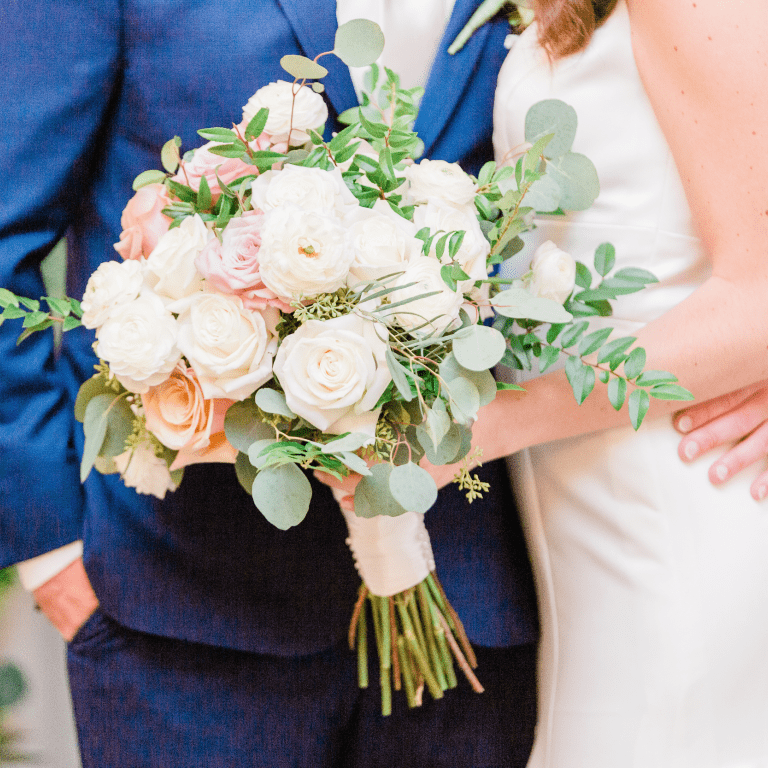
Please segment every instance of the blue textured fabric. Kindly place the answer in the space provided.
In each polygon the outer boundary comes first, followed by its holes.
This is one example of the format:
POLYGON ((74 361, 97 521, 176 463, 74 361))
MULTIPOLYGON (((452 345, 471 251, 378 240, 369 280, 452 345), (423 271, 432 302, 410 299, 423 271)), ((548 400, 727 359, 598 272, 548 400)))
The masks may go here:
MULTIPOLYGON (((241 107, 258 87, 281 77, 279 54, 329 51, 336 30, 333 0, 51 0, 45 3, 0 2, 0 61, 11 62, 0 81, 3 122, 4 173, 0 177, 0 284, 26 296, 43 294, 38 263, 64 233, 69 240, 69 295, 81 295, 88 277, 102 260, 115 257, 121 214, 137 172, 158 165, 160 146, 176 133, 187 150, 201 143, 194 129, 240 119, 241 107)), ((117 478, 93 474, 81 488, 77 472, 83 434, 71 413, 78 384, 93 373, 92 335, 84 329, 65 335, 61 356, 55 358, 50 335, 40 334, 16 348, 17 323, 0 326, 0 564, 15 563, 83 536, 86 568, 105 612, 135 630, 230 648, 286 656, 313 653, 335 645, 344 635, 358 582, 345 542, 344 522, 327 490, 316 486, 312 508, 305 522, 288 532, 276 531, 260 516, 237 483, 231 465, 189 467, 182 488, 161 503, 125 488, 117 478)), ((440 575, 474 642, 491 647, 532 642, 537 628, 530 573, 503 465, 483 468, 493 479, 493 493, 470 507, 455 490, 445 491, 427 517, 440 575)), ((459 0, 429 81, 418 123, 429 156, 461 161, 471 171, 490 157, 492 96, 507 30, 502 20, 484 26, 459 55, 450 58, 444 50, 478 3, 459 0)), ((347 69, 329 58, 330 132, 335 114, 355 103, 347 69)))
POLYGON ((426 693, 423 707, 408 711, 402 692, 394 696, 392 716, 382 717, 376 670, 371 669, 372 687, 361 692, 357 687, 355 656, 347 648, 338 646, 313 655, 288 659, 221 649, 138 633, 121 627, 99 612, 83 627, 69 647, 68 659, 74 704, 82 746, 84 768, 396 768, 524 768, 532 744, 535 716, 534 645, 505 649, 477 649, 479 666, 487 692, 478 695, 464 680, 437 703, 426 693))

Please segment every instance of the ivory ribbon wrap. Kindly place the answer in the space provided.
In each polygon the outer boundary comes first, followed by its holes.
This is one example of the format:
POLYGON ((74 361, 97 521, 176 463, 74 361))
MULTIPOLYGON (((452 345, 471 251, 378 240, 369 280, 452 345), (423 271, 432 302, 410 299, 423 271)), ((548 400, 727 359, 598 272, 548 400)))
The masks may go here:
POLYGON ((424 514, 409 511, 397 517, 379 516, 371 518, 360 518, 353 511, 342 509, 349 531, 348 545, 353 554, 356 567, 363 581, 373 595, 388 598, 422 582, 436 568, 428 533, 424 524, 424 514))

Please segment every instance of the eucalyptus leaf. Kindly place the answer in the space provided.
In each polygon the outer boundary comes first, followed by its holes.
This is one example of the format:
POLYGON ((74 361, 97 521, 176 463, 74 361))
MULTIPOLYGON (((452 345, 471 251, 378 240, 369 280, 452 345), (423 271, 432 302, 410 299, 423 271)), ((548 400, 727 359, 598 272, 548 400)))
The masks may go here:
POLYGON ((274 428, 260 420, 257 408, 253 399, 249 398, 245 400, 236 402, 229 407, 225 415, 224 424, 225 435, 230 444, 243 453, 247 453, 248 449, 253 442, 276 437, 274 428))
POLYGON ((307 79, 320 79, 324 77, 328 74, 328 70, 324 67, 311 59, 297 54, 289 54, 283 56, 280 60, 281 67, 292 76, 298 80, 307 79))
POLYGON ((113 406, 108 410, 107 419, 107 431, 98 455, 107 458, 112 458, 121 454, 126 450, 126 441, 133 432, 134 421, 135 417, 133 411, 125 398, 113 399, 113 406))
POLYGON ((546 213, 557 210, 560 206, 562 195, 562 190, 556 181, 549 176, 546 175, 531 184, 524 196, 525 205, 533 208, 538 212, 546 213))
POLYGON ((520 288, 510 288, 497 294, 491 299, 491 303, 498 313, 506 317, 517 319, 528 319, 540 322, 561 323, 569 322, 573 317, 563 306, 554 300, 534 297, 527 290, 520 288))
POLYGON ((76 399, 74 409, 74 413, 76 420, 82 423, 85 418, 86 407, 91 399, 96 396, 102 394, 110 394, 114 397, 117 393, 110 387, 104 377, 98 374, 86 380, 80 387, 76 399))
POLYGON ((257 474, 257 470, 250 461, 248 455, 242 452, 238 452, 235 463, 235 471, 238 481, 243 489, 251 496, 252 490, 253 482, 257 474))
POLYGON ((409 510, 400 505, 391 494, 389 480, 393 467, 387 463, 374 464, 370 469, 371 474, 362 478, 355 489, 354 504, 355 514, 360 517, 371 518, 379 515, 398 516, 409 510))
POLYGON ((261 470, 252 483, 252 497, 256 506, 268 521, 282 531, 299 524, 305 517, 309 508, 312 492, 310 482, 299 467, 295 464, 290 463, 261 470))
POLYGON ((429 510, 437 499, 438 489, 432 476, 424 469, 413 463, 407 463, 392 469, 389 479, 390 492, 396 501, 402 506, 411 511, 423 514, 429 510))
POLYGON ((97 395, 90 400, 86 407, 83 421, 85 438, 83 454, 80 469, 80 479, 83 483, 88 476, 97 456, 99 455, 107 433, 107 411, 117 397, 114 393, 97 395))
POLYGON ((445 381, 450 394, 451 381, 457 378, 463 378, 472 382, 477 389, 479 394, 481 407, 490 403, 495 398, 496 390, 496 382, 490 370, 473 371, 460 365, 453 354, 449 353, 440 364, 439 375, 445 381))
POLYGON ((296 418, 296 414, 287 406, 285 395, 281 392, 267 387, 263 387, 256 391, 255 398, 255 404, 265 412, 283 416, 291 420, 296 418))
POLYGON ((485 370, 497 364, 502 358, 506 349, 506 341, 500 332, 489 326, 476 325, 464 330, 460 337, 454 337, 452 350, 458 362, 464 367, 474 371, 485 370))
POLYGON ((175 173, 180 163, 180 155, 179 148, 181 144, 181 137, 175 136, 164 144, 161 150, 161 162, 166 171, 170 173, 175 173))
POLYGON ((258 470, 262 469, 265 465, 268 458, 266 454, 262 455, 264 449, 279 442, 274 437, 262 439, 252 442, 247 451, 247 454, 250 464, 258 470))
POLYGON ((351 433, 342 437, 322 445, 321 452, 328 454, 354 451, 371 442, 371 436, 366 434, 357 432, 358 433, 351 433))
POLYGON ((532 144, 548 134, 554 134, 554 138, 548 143, 544 153, 547 158, 557 158, 569 151, 573 144, 577 128, 577 118, 576 111, 570 106, 564 102, 556 99, 548 99, 536 103, 528 110, 525 120, 525 140, 532 144))
MULTIPOLYGON (((422 426, 423 432, 416 431, 420 437, 420 441, 425 450, 430 446, 436 450, 450 428, 451 421, 443 404, 443 408, 435 407, 427 409, 426 415, 422 426), (426 442, 421 439, 422 434, 429 438, 426 442)), ((442 404, 442 400, 437 402, 442 404)))
POLYGON ((384 47, 384 36, 380 28, 376 23, 366 19, 354 19, 338 27, 335 38, 333 52, 349 67, 361 67, 374 64, 381 54, 384 47))
POLYGON ((370 469, 366 461, 356 454, 349 451, 345 451, 337 455, 342 462, 342 463, 354 472, 363 476, 369 476, 371 473, 370 469))
POLYGON ((161 183, 166 179, 166 175, 164 172, 157 170, 148 170, 139 174, 134 180, 132 186, 133 190, 136 191, 142 187, 156 183, 161 183))
POLYGON ((397 389, 402 398, 407 401, 411 401, 414 397, 410 384, 409 373, 406 368, 402 366, 390 349, 386 349, 385 357, 390 374, 397 389))
POLYGON ((457 423, 452 423, 449 429, 437 446, 435 446, 426 431, 423 425, 416 428, 415 432, 420 445, 424 448, 424 452, 428 460, 435 465, 442 465, 455 462, 455 458, 461 447, 463 433, 460 431, 465 428, 457 423))
POLYGON ((613 245, 609 243, 604 243, 599 245, 595 252, 594 261, 596 271, 602 276, 607 275, 613 268, 615 264, 615 249, 613 245))
POLYGON ((588 209, 593 204, 599 193, 600 187, 596 169, 590 160, 582 154, 569 152, 549 163, 547 169, 553 181, 557 183, 563 193, 560 202, 561 208, 571 211, 582 211, 588 209))
POLYGON ((451 408, 451 412, 455 420, 461 424, 468 424, 477 417, 477 413, 480 406, 480 395, 478 389, 469 379, 457 378, 450 382, 451 408))

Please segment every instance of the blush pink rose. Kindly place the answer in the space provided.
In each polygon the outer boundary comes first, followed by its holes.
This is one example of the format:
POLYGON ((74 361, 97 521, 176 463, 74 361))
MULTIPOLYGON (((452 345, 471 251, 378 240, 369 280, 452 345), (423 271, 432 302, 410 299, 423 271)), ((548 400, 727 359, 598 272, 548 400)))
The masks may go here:
POLYGON ((122 214, 121 221, 122 231, 119 242, 113 246, 123 259, 134 259, 147 258, 156 245, 160 237, 168 231, 172 219, 163 214, 162 210, 171 203, 165 186, 158 183, 141 187, 129 201, 122 214))
POLYGON ((195 265, 199 271, 214 288, 221 292, 239 296, 248 310, 259 310, 272 306, 286 312, 294 311, 289 305, 279 299, 275 293, 264 286, 260 274, 258 257, 261 244, 261 229, 263 218, 261 211, 247 211, 240 217, 231 219, 224 230, 221 242, 217 237, 211 240, 196 258, 195 265))
MULTIPOLYGON (((210 147, 220 146, 221 142, 215 142, 211 141, 196 149, 191 161, 185 163, 172 180, 190 187, 195 191, 199 190, 201 176, 205 176, 214 202, 221 194, 221 189, 217 177, 228 186, 234 181, 245 176, 258 173, 256 166, 247 163, 237 158, 226 158, 211 152, 210 147)), ((269 149, 269 138, 263 134, 250 143, 251 148, 255 151, 269 149)))
POLYGON ((223 438, 224 418, 226 411, 234 401, 227 399, 205 399, 195 372, 181 360, 169 377, 163 382, 141 395, 148 430, 164 445, 180 452, 172 469, 197 462, 185 460, 196 456, 207 456, 206 461, 234 461, 237 451, 223 438))

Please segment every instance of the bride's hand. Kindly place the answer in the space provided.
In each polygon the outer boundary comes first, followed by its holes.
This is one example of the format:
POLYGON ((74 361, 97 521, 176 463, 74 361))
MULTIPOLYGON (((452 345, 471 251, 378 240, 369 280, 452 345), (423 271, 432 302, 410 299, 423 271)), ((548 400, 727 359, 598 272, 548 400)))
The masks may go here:
MULTIPOLYGON (((745 468, 765 459, 768 454, 768 382, 760 382, 703 403, 695 405, 676 414, 674 421, 675 428, 686 436, 679 443, 678 453, 683 461, 691 461, 719 446, 736 441, 740 441, 711 465, 708 478, 715 485, 721 484, 745 468)), ((751 485, 751 495, 757 500, 763 500, 768 494, 768 471, 762 471, 751 485)))
POLYGON ((341 480, 330 474, 317 470, 313 473, 318 481, 330 487, 335 499, 341 508, 346 511, 354 511, 354 495, 357 485, 363 477, 359 474, 354 472, 341 480))

